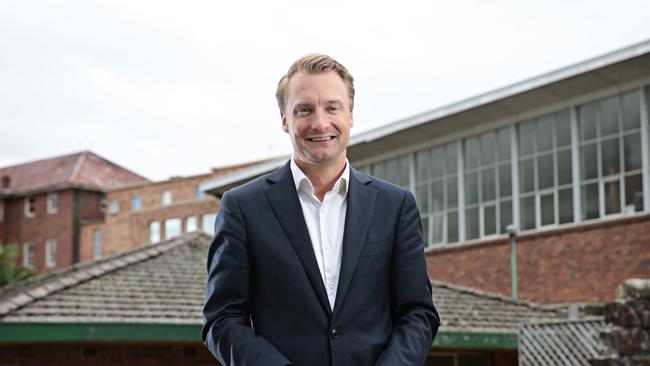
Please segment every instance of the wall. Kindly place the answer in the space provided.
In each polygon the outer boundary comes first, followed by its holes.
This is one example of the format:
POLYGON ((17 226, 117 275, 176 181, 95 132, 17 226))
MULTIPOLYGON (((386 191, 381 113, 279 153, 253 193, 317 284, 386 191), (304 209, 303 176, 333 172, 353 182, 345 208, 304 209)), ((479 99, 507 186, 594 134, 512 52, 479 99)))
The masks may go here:
MULTIPOLYGON (((626 279, 634 277, 650 277, 650 214, 605 220, 598 222, 539 232, 522 236, 517 239, 518 295, 519 299, 543 303, 606 303, 618 285, 626 279)), ((509 242, 506 238, 497 240, 446 248, 442 247, 428 250, 426 254, 430 278, 510 296, 510 275, 509 242)))

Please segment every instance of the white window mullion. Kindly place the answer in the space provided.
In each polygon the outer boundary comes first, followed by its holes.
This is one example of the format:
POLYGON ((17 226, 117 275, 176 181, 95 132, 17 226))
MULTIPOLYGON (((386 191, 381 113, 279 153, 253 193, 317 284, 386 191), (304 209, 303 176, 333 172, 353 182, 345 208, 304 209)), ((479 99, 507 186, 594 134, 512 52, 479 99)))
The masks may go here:
POLYGON ((648 100, 647 95, 648 89, 642 87, 640 95, 641 101, 641 151, 643 191, 644 209, 646 212, 650 212, 650 153, 649 149, 650 139, 648 128, 650 122, 648 119, 648 114, 650 107, 647 103, 648 100))
POLYGON ((460 243, 465 242, 465 205, 464 182, 464 166, 463 159, 464 155, 462 149, 462 140, 457 141, 457 157, 458 185, 458 238, 460 243))
POLYGON ((573 204, 573 210, 574 222, 578 223, 582 221, 581 212, 581 200, 580 163, 580 150, 578 130, 577 107, 571 107, 571 116, 570 120, 571 126, 571 145, 572 167, 573 204))
POLYGON ((519 198, 519 181, 518 164, 519 160, 518 155, 518 142, 516 136, 516 124, 512 124, 510 129, 511 145, 511 171, 512 199, 512 224, 515 226, 516 230, 520 230, 519 198))
POLYGON ((416 194, 416 187, 415 166, 415 153, 410 153, 408 154, 409 158, 409 188, 414 195, 416 194))

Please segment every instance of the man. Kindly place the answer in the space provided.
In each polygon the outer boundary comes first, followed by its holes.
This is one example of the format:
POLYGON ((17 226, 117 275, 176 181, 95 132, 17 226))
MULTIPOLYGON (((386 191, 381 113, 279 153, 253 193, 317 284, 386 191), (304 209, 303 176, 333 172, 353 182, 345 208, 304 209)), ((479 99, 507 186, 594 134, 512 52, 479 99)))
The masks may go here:
POLYGON ((353 79, 345 67, 326 55, 314 54, 298 59, 281 80, 276 94, 281 114, 283 130, 289 134, 293 147, 293 158, 281 168, 224 194, 208 256, 208 275, 202 337, 209 350, 224 365, 290 365, 309 366, 422 365, 437 331, 439 320, 431 299, 431 287, 427 276, 420 219, 413 196, 406 190, 363 174, 351 168, 346 157, 354 98, 353 79))

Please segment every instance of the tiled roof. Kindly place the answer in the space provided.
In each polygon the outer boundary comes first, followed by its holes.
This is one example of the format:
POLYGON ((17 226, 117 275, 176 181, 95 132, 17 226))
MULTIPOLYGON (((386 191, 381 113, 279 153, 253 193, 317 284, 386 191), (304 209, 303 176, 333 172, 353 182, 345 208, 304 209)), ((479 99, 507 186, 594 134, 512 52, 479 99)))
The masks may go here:
POLYGON ((0 187, 0 192, 7 194, 12 194, 33 191, 55 186, 74 185, 101 189, 137 183, 148 182, 146 178, 117 165, 89 151, 84 151, 78 153, 36 161, 8 167, 0 168, 0 173, 3 183, 8 179, 9 186, 5 188, 0 187))
POLYGON ((590 366, 589 360, 599 355, 599 334, 605 327, 604 317, 589 317, 580 319, 551 321, 533 321, 522 324, 519 333, 519 351, 520 356, 519 365, 524 366, 578 365, 590 366))
MULTIPOLYGON (((154 245, 141 248, 112 257, 71 267, 54 273, 43 275, 0 289, 0 322, 112 322, 177 323, 200 324, 204 297, 205 267, 207 251, 210 238, 204 234, 192 233, 154 245)), ((562 315, 558 312, 526 303, 516 302, 497 296, 438 282, 433 282, 434 301, 440 312, 444 329, 476 331, 493 330, 516 331, 521 320, 541 318, 556 318, 562 315)))

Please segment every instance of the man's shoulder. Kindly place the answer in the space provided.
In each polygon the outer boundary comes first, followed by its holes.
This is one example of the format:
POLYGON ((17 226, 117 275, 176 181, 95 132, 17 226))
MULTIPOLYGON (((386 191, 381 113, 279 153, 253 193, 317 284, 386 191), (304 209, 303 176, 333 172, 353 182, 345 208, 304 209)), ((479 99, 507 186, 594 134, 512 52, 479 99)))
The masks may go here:
POLYGON ((270 185, 270 181, 277 180, 278 176, 286 174, 287 164, 275 170, 260 176, 250 181, 229 190, 225 193, 234 196, 238 199, 244 199, 248 197, 255 197, 264 192, 266 188, 270 185))

